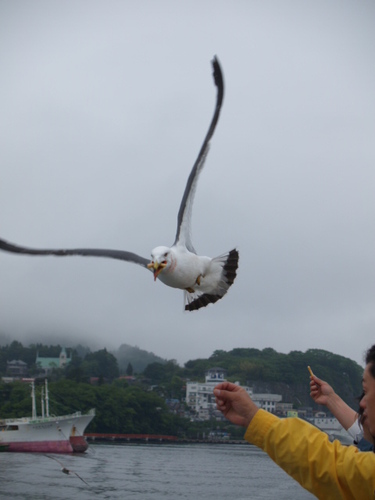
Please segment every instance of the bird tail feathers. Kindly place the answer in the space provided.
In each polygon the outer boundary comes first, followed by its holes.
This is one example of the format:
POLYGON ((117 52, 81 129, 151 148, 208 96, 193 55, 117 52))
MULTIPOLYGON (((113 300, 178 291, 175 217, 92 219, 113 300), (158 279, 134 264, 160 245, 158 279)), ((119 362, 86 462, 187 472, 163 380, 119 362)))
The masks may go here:
POLYGON ((215 268, 219 268, 218 276, 209 288, 202 286, 202 291, 200 291, 198 286, 194 293, 185 292, 185 310, 190 311, 197 310, 219 300, 225 295, 236 278, 239 258, 239 253, 236 248, 227 253, 212 259, 210 267, 215 274, 215 268))

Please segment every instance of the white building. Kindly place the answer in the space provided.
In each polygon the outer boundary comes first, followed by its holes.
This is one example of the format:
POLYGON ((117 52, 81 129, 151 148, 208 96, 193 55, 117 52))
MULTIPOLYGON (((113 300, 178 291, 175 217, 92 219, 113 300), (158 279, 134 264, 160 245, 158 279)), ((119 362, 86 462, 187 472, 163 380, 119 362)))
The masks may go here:
POLYGON ((296 412, 295 415, 298 416, 298 412, 295 410, 293 410, 293 403, 277 402, 275 406, 275 410, 276 414, 283 416, 287 416, 290 415, 290 412, 296 412))
MULTIPOLYGON (((225 377, 226 373, 226 370, 221 368, 210 368, 205 375, 205 382, 187 382, 186 387, 186 402, 189 407, 195 411, 199 419, 206 420, 212 417, 221 417, 221 413, 216 408, 215 398, 213 394, 213 389, 218 383, 226 381, 225 377)), ((249 387, 243 387, 251 397, 252 395, 252 389, 249 387)))
POLYGON ((271 413, 275 413, 276 411, 276 404, 282 401, 282 396, 277 394, 253 394, 252 399, 257 406, 271 413))

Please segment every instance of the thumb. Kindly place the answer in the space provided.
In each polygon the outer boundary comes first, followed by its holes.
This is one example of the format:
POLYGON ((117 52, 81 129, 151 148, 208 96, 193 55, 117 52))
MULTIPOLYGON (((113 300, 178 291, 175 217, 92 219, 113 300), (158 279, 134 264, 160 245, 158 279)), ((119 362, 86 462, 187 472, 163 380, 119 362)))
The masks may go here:
POLYGON ((313 377, 311 377, 316 384, 320 386, 323 384, 323 380, 319 379, 315 374, 313 375, 311 376, 313 377))
POLYGON ((221 389, 219 389, 215 388, 214 391, 213 390, 215 396, 221 399, 228 393, 228 391, 221 389))
POLYGON ((236 394, 235 392, 223 389, 214 389, 214 394, 218 399, 228 401, 233 401, 234 398, 235 400, 236 394))

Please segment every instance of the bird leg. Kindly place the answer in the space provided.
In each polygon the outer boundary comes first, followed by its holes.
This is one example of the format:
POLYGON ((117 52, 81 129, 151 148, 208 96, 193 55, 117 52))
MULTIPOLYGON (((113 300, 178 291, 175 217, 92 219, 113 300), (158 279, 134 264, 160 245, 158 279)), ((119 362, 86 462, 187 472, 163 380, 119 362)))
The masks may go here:
MULTIPOLYGON (((195 282, 199 287, 201 283, 201 281, 202 275, 199 275, 196 280, 195 282)), ((184 289, 186 290, 186 291, 190 293, 194 293, 195 291, 192 287, 188 287, 184 289)))

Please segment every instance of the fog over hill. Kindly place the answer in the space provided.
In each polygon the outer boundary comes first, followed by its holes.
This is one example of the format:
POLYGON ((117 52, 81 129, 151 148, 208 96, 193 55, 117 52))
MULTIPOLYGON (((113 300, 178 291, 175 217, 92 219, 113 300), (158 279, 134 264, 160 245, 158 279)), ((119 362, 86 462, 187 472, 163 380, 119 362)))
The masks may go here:
POLYGON ((127 367, 130 362, 135 372, 141 372, 150 364, 156 362, 164 364, 167 360, 160 357, 151 352, 143 350, 136 346, 131 346, 126 344, 122 344, 117 350, 110 352, 116 357, 119 366, 120 372, 125 372, 127 367))
POLYGON ((39 335, 31 336, 26 339, 23 337, 18 338, 13 335, 9 335, 0 331, 0 346, 10 345, 14 341, 20 342, 26 347, 34 344, 53 345, 59 345, 63 347, 70 347, 77 350, 79 356, 84 357, 87 352, 94 351, 105 348, 115 356, 118 362, 120 372, 125 372, 128 365, 130 362, 135 373, 143 372, 147 365, 156 362, 164 364, 167 360, 162 357, 162 352, 157 355, 141 348, 124 343, 117 347, 109 345, 104 341, 93 340, 88 342, 84 340, 81 341, 73 336, 68 336, 59 334, 55 335, 39 335))

